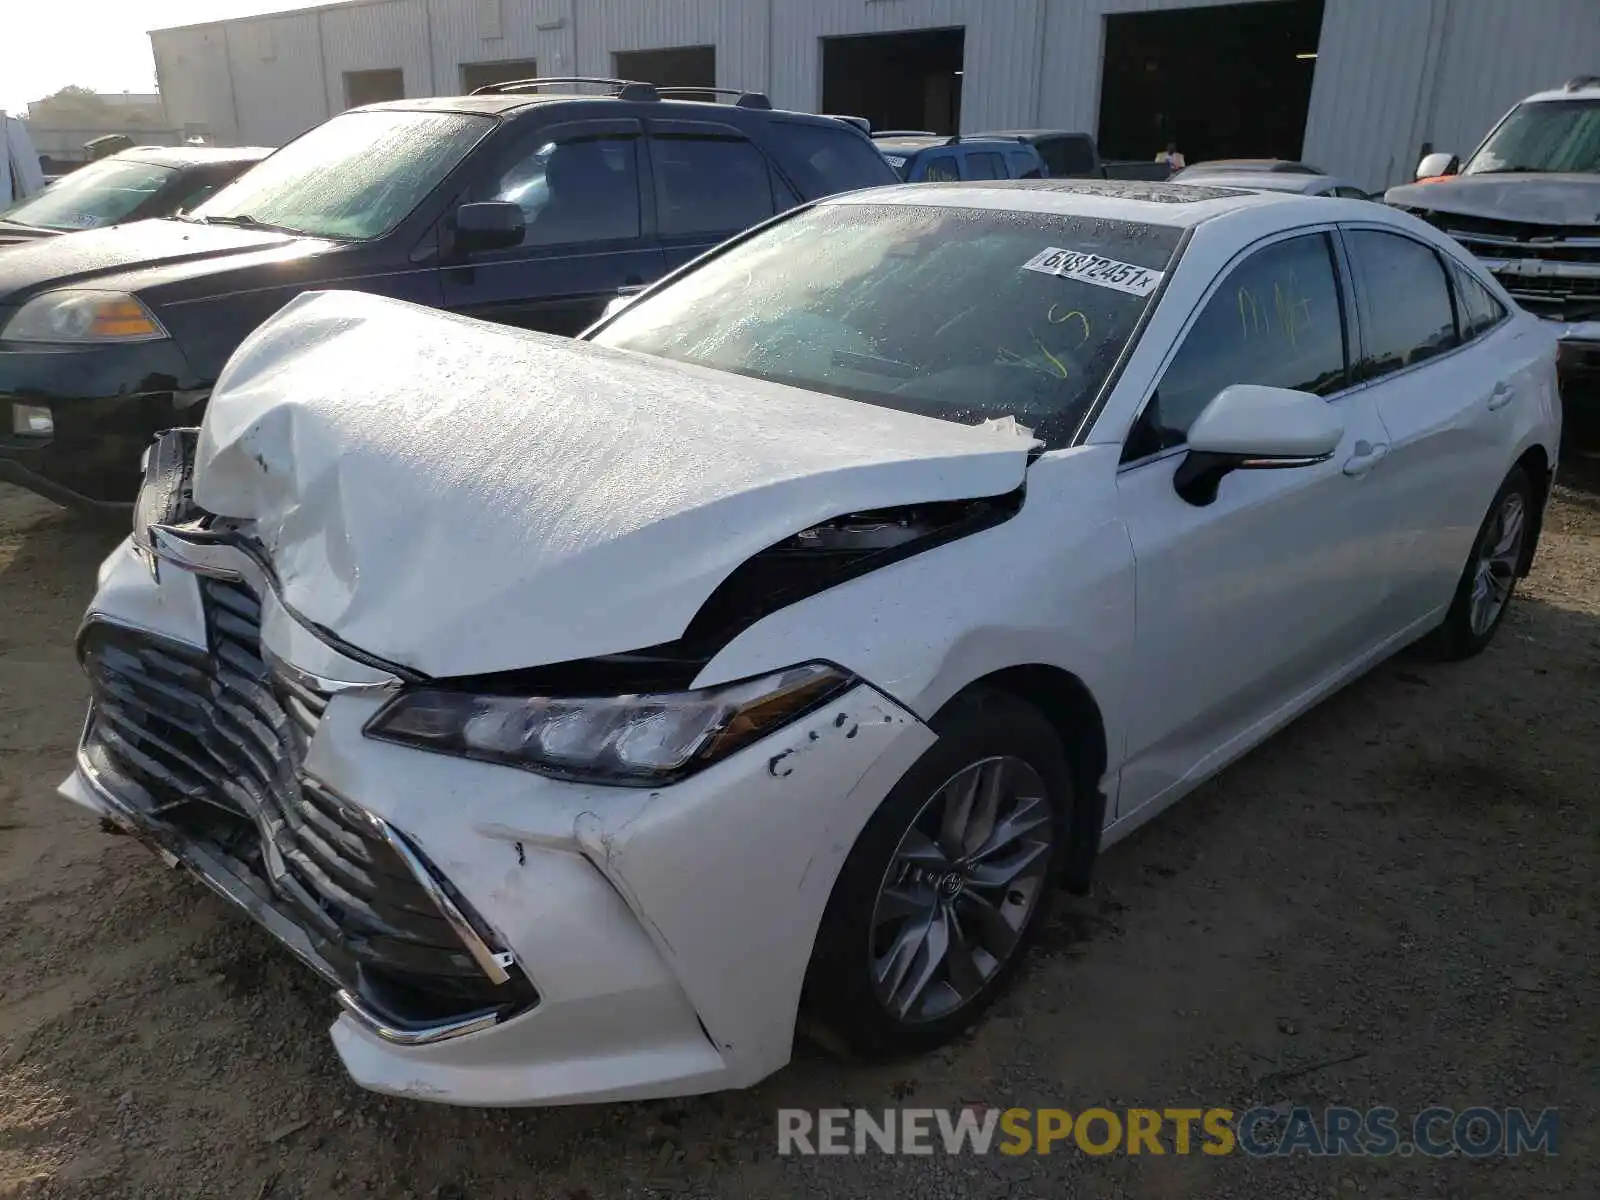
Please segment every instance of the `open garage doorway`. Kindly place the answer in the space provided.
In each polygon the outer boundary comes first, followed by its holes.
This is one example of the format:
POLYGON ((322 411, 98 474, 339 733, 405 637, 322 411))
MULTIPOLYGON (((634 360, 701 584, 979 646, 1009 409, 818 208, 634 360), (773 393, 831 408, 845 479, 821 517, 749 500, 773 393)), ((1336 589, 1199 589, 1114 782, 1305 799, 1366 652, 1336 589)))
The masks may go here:
POLYGON ((1172 141, 1190 164, 1217 158, 1268 157, 1298 159, 1301 155, 1323 12, 1323 0, 1269 0, 1262 2, 1107 16, 1098 136, 1102 152, 1107 158, 1152 159, 1172 141))
POLYGON ((822 112, 868 118, 874 129, 916 129, 951 135, 959 132, 964 51, 964 28, 952 28, 888 34, 822 38, 822 112))
POLYGON ((623 79, 650 83, 660 87, 716 88, 716 47, 708 45, 624 52, 614 54, 616 77, 623 79))

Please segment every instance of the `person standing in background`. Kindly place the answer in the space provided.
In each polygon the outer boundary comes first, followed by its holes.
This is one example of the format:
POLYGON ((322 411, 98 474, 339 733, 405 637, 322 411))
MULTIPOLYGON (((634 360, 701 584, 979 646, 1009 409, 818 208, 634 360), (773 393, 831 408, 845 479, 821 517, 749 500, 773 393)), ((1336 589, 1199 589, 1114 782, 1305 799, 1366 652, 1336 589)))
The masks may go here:
POLYGON ((1158 154, 1155 161, 1166 163, 1171 173, 1184 168, 1186 164, 1184 157, 1178 150, 1175 142, 1169 142, 1164 151, 1158 154))

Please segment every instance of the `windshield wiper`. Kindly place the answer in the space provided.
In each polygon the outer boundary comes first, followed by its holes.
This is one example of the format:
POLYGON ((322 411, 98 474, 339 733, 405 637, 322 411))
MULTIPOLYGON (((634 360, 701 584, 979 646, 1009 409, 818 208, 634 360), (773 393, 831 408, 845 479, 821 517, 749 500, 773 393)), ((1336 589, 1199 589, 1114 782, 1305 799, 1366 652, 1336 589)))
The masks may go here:
POLYGON ((261 221, 247 214, 230 214, 226 215, 191 216, 182 218, 198 223, 222 225, 293 234, 300 232, 283 226, 261 221))
POLYGON ((1523 165, 1516 165, 1484 169, 1470 172, 1463 172, 1463 174, 1482 175, 1516 173, 1558 173, 1545 168, 1523 165))

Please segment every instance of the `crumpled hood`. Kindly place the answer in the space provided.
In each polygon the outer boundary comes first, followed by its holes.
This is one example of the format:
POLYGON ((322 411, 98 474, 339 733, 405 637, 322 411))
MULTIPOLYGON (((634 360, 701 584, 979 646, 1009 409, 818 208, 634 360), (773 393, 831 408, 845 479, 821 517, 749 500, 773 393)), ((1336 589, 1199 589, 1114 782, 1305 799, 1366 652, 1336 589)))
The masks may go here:
POLYGON ((892 506, 1006 494, 1021 485, 1035 440, 1013 426, 965 426, 657 359, 488 324, 358 292, 304 294, 249 337, 233 356, 213 392, 196 455, 195 499, 210 512, 252 521, 290 609, 372 655, 432 676, 486 673, 638 649, 676 639, 717 584, 754 553, 834 516, 892 506))
POLYGON ((1485 174, 1454 177, 1434 182, 1396 186, 1384 195, 1389 205, 1433 210, 1467 216, 1557 226, 1600 226, 1600 176, 1589 174, 1485 174))

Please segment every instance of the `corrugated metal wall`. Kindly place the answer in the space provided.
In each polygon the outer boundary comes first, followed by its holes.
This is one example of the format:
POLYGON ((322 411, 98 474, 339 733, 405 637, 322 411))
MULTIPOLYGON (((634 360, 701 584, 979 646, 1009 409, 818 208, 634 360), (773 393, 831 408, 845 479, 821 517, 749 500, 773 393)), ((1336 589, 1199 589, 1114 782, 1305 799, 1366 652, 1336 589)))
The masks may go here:
POLYGON ((326 94, 322 72, 323 51, 315 16, 293 15, 225 26, 243 140, 269 145, 279 145, 341 110, 326 94))
POLYGON ((1463 155, 1473 150, 1492 124, 1532 87, 1556 87, 1577 74, 1600 74, 1600 0, 1453 0, 1443 38, 1438 85, 1417 138, 1463 155))
POLYGON ((1526 94, 1556 86, 1575 74, 1600 71, 1600 0, 1327 0, 1305 148, 1307 158, 1373 188, 1405 180, 1414 169, 1422 143, 1467 154, 1505 111, 1526 94))
MULTIPOLYGON (((766 90, 777 105, 814 111, 821 105, 821 37, 960 26, 966 29, 962 121, 965 130, 1023 125, 1096 130, 1107 14, 1224 4, 1231 0, 359 0, 305 12, 152 33, 167 110, 176 124, 205 124, 224 140, 278 143, 345 106, 344 72, 399 67, 409 96, 459 91, 461 64, 535 58, 543 75, 611 75, 614 52, 714 44, 719 85, 766 90)), ((1374 189, 1408 176, 1422 142, 1466 152, 1515 99, 1587 69, 1600 71, 1600 0, 1326 0, 1304 150, 1306 158, 1374 189)))

